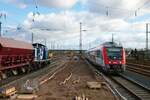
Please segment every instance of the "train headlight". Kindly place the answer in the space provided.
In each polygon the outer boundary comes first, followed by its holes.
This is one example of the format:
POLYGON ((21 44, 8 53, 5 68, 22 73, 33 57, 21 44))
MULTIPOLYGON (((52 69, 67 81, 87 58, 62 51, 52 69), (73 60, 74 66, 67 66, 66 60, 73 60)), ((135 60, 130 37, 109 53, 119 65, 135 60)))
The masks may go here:
POLYGON ((109 64, 111 64, 111 61, 109 61, 109 64))

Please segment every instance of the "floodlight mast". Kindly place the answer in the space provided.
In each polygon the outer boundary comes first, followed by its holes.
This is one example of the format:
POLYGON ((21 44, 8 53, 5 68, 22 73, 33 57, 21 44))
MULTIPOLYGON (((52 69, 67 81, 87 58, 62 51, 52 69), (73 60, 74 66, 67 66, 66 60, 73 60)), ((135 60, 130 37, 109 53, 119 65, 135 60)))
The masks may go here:
POLYGON ((2 33, 1 31, 2 29, 1 30, 2 22, 0 20, 0 38, 2 33))
POLYGON ((83 30, 82 27, 82 23, 80 21, 80 33, 79 46, 79 50, 81 55, 82 53, 82 31, 86 31, 88 30, 83 30))
POLYGON ((149 30, 149 25, 150 23, 146 23, 146 50, 147 52, 149 48, 148 45, 148 33, 150 33, 149 30))

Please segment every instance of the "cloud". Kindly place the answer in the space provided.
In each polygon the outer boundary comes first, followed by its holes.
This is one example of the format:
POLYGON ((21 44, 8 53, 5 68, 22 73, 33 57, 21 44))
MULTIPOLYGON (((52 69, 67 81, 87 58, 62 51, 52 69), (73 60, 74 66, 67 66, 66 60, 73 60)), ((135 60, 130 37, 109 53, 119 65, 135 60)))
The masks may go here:
POLYGON ((23 0, 3 0, 5 1, 1 0, 0 1, 6 3, 11 3, 21 8, 26 8, 27 6, 24 2, 23 0))
MULTIPOLYGON (((34 17, 32 12, 28 13, 27 16, 23 22, 22 29, 19 31, 13 31, 15 38, 30 41, 31 39, 31 33, 35 34, 34 35, 34 41, 36 42, 40 42, 44 43, 45 39, 47 40, 47 44, 52 48, 55 44, 55 47, 68 48, 73 48, 78 49, 79 41, 79 36, 80 28, 79 23, 82 22, 82 29, 88 31, 82 32, 84 48, 93 47, 107 41, 111 41, 111 37, 113 33, 116 42, 121 42, 125 47, 138 48, 144 48, 145 46, 145 23, 150 20, 143 20, 141 15, 139 19, 138 20, 138 16, 133 18, 135 9, 142 5, 145 1, 138 0, 134 0, 130 2, 126 0, 114 0, 116 1, 108 0, 80 0, 82 1, 76 0, 36 0, 38 5, 47 7, 52 8, 67 9, 72 7, 78 2, 82 2, 82 5, 87 7, 88 9, 81 11, 67 10, 56 12, 51 12, 51 13, 36 15, 34 17), (107 10, 108 12, 108 17, 106 14, 107 10), (130 21, 128 18, 131 16, 131 17, 130 21), (134 19, 137 18, 136 22, 134 19)), ((9 1, 22 3, 26 5, 25 7, 30 6, 28 5, 34 4, 33 1, 25 0, 27 1, 22 2, 18 0, 9 0, 9 1)), ((144 6, 145 11, 149 9, 149 8, 144 6)), ((11 31, 10 29, 10 33, 12 33, 11 31)))
POLYGON ((82 32, 83 36, 83 41, 85 49, 86 48, 88 48, 89 44, 90 43, 94 44, 91 46, 97 45, 104 42, 112 40, 111 39, 111 35, 114 34, 116 43, 117 42, 121 42, 125 47, 134 47, 132 48, 138 47, 138 44, 141 43, 141 48, 145 46, 142 43, 144 43, 144 38, 140 38, 146 36, 144 35, 146 34, 142 33, 145 28, 142 23, 131 23, 126 21, 122 19, 113 19, 102 16, 97 14, 91 13, 87 11, 76 12, 70 11, 65 11, 67 12, 53 13, 37 15, 36 14, 34 22, 32 21, 33 17, 32 13, 29 13, 26 19, 23 24, 25 28, 32 29, 29 33, 34 32, 35 36, 35 38, 47 39, 47 40, 50 44, 52 40, 59 44, 63 42, 65 44, 69 45, 73 45, 77 48, 78 48, 79 40, 79 23, 82 22, 83 24, 83 29, 87 30, 86 32, 82 32), (135 45, 131 45, 132 41, 135 45), (136 29, 138 30, 133 30, 136 29), (96 41, 98 42, 93 42, 96 41))
POLYGON ((52 8, 67 9, 72 7, 76 4, 78 0, 6 0, 2 2, 8 3, 12 3, 21 8, 25 8, 30 5, 36 5, 52 8))
POLYGON ((15 27, 9 26, 8 28, 4 30, 3 28, 3 30, 2 34, 3 32, 2 36, 5 37, 12 38, 18 40, 25 41, 31 43, 31 33, 29 33, 29 31, 25 29, 16 30, 18 29, 15 27))
POLYGON ((70 8, 76 4, 77 0, 36 0, 37 4, 44 6, 46 6, 52 8, 70 8))
POLYGON ((107 17, 116 18, 129 18, 133 16, 135 16, 135 11, 137 11, 136 14, 139 15, 144 15, 142 14, 146 12, 148 13, 150 9, 150 2, 147 2, 146 0, 130 0, 132 1, 124 0, 114 0, 116 1, 112 0, 84 0, 83 1, 81 1, 83 5, 85 5, 92 13, 96 13, 107 17), (145 4, 146 2, 148 3, 146 4, 145 4), (84 3, 82 2, 84 1, 84 3))

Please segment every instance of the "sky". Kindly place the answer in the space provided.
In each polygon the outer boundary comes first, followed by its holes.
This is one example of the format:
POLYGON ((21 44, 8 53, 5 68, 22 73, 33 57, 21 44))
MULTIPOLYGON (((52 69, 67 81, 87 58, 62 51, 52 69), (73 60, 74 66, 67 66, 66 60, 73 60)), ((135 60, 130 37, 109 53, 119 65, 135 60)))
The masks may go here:
POLYGON ((2 36, 5 37, 11 38, 28 42, 32 42, 31 41, 32 32, 34 37, 34 42, 45 43, 45 40, 49 49, 79 49, 80 22, 82 23, 82 30, 87 30, 82 32, 82 41, 84 49, 88 49, 96 46, 102 43, 107 41, 111 41, 112 35, 113 34, 115 42, 120 43, 126 48, 141 48, 139 49, 145 48, 145 39, 146 35, 145 30, 146 23, 150 23, 150 5, 150 0, 92 0, 0 0, 0 16, 1 14, 0 20, 2 23, 2 36))

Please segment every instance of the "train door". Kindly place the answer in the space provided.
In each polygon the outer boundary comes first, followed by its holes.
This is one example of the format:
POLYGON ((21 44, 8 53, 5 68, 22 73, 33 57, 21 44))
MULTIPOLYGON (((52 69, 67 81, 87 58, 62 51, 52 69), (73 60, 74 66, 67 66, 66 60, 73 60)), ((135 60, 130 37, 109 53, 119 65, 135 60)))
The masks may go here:
POLYGON ((38 55, 37 51, 38 52, 37 48, 34 48, 34 53, 35 59, 33 60, 38 60, 38 56, 37 53, 38 55))
POLYGON ((96 56, 95 51, 91 51, 90 53, 90 57, 89 57, 93 63, 96 63, 96 58, 95 54, 96 56))
POLYGON ((102 65, 103 66, 104 65, 103 60, 103 58, 101 50, 97 50, 96 53, 96 62, 98 65, 102 65))
POLYGON ((43 60, 44 50, 43 45, 40 49, 40 60, 43 60))

